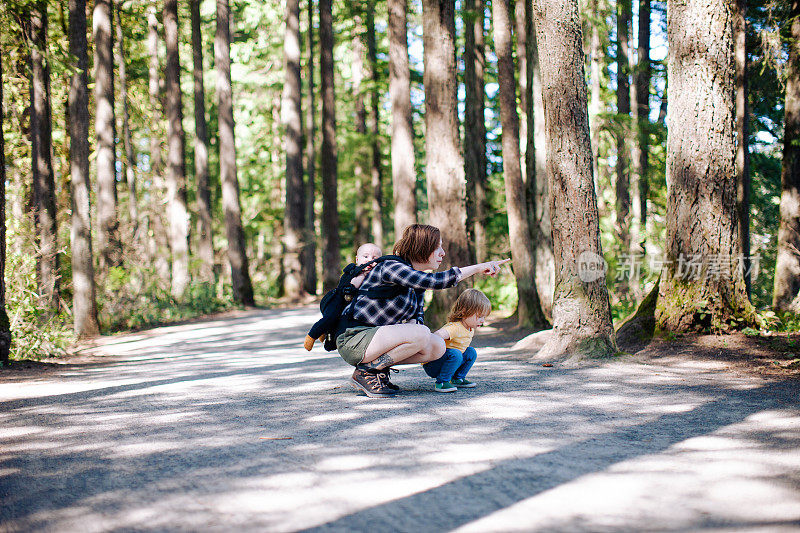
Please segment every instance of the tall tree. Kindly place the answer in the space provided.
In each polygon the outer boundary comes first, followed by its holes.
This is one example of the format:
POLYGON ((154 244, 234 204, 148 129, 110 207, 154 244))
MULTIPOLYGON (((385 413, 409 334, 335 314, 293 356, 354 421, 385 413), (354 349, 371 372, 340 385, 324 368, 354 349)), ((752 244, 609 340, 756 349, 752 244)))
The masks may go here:
POLYGON ((512 44, 511 25, 508 0, 492 0, 495 50, 497 60, 502 136, 503 168, 512 256, 514 261, 514 272, 517 283, 518 298, 517 317, 519 326, 540 329, 546 326, 547 322, 542 312, 535 282, 535 259, 527 209, 526 194, 522 177, 520 151, 519 117, 517 113, 516 90, 512 44))
POLYGON ((4 79, 2 65, 3 50, 0 46, 0 366, 8 365, 11 342, 11 337, 10 323, 6 309, 5 284, 6 240, 6 200, 5 195, 6 176, 5 145, 3 129, 4 104, 3 99, 3 93, 4 79))
POLYGON ((162 215, 162 209, 165 189, 164 176, 164 165, 162 151, 162 111, 161 84, 162 72, 159 59, 159 24, 156 14, 157 8, 155 2, 148 8, 148 32, 147 45, 149 57, 148 72, 148 89, 150 109, 150 170, 153 183, 150 192, 151 199, 148 210, 148 216, 152 225, 152 239, 150 243, 150 255, 153 261, 159 279, 166 282, 170 279, 169 248, 169 241, 162 215))
POLYGON ((373 242, 383 249, 384 243, 383 216, 382 217, 383 203, 382 185, 383 179, 382 160, 380 144, 380 123, 379 106, 380 94, 378 89, 379 73, 377 58, 377 51, 375 21, 375 0, 369 0, 367 4, 366 24, 367 57, 369 65, 370 84, 371 88, 370 97, 369 115, 371 127, 371 136, 370 140, 371 152, 371 213, 373 242))
POLYGON ((75 68, 70 79, 68 113, 69 117, 70 155, 70 177, 72 213, 71 220, 71 245, 73 292, 73 330, 79 338, 95 336, 99 333, 97 314, 96 297, 91 231, 89 155, 89 141, 88 78, 87 74, 88 64, 86 0, 69 0, 69 51, 75 62, 75 68))
POLYGON ((308 28, 307 32, 308 48, 307 68, 308 104, 306 111, 306 122, 305 141, 307 178, 306 183, 306 205, 304 249, 302 259, 304 278, 304 290, 310 294, 316 294, 317 286, 316 255, 315 221, 316 138, 315 108, 314 53, 315 44, 314 29, 314 0, 308 0, 307 8, 308 18, 308 28))
POLYGON ((228 0, 216 0, 215 64, 217 71, 217 83, 216 87, 218 100, 220 178, 222 185, 222 199, 228 245, 228 256, 232 279, 233 297, 242 304, 251 306, 255 303, 246 252, 244 230, 242 224, 237 173, 231 78, 230 39, 230 9, 228 0))
POLYGON ((735 68, 733 52, 733 28, 735 0, 715 0, 703 3, 686 3, 680 0, 668 0, 668 47, 667 69, 669 97, 666 176, 668 189, 667 204, 666 267, 662 270, 656 313, 657 326, 666 331, 683 331, 701 329, 725 329, 735 320, 745 325, 754 323, 757 318, 747 297, 742 273, 734 267, 738 246, 738 219, 736 209, 735 68))
POLYGON ((556 276, 553 309, 553 335, 539 353, 544 356, 602 357, 612 355, 616 349, 601 249, 598 214, 592 174, 592 156, 589 132, 586 83, 583 68, 583 49, 577 0, 535 0, 534 14, 543 86, 547 148, 547 171, 549 183, 556 276))
MULTIPOLYGON (((466 188, 460 143, 457 110, 457 73, 455 55, 455 8, 452 0, 423 0, 423 32, 426 142, 426 171, 428 183, 428 199, 430 223, 441 230, 444 249, 446 254, 442 267, 467 264, 469 257, 466 228, 466 188)), ((444 318, 456 296, 455 289, 436 292, 427 314, 430 323, 435 324, 444 318)))
MULTIPOLYGON (((528 103, 530 92, 528 71, 530 67, 528 60, 528 40, 530 27, 527 23, 532 22, 531 4, 533 0, 518 0, 510 3, 514 11, 510 21, 515 27, 508 32, 514 36, 516 44, 516 70, 518 79, 515 78, 519 87, 518 96, 519 122, 519 150, 522 163, 520 167, 522 179, 525 186, 526 197, 532 196, 532 191, 528 191, 527 187, 532 184, 528 179, 526 162, 528 158, 528 146, 527 139, 529 134, 528 129, 528 103)), ((529 221, 533 219, 532 214, 528 208, 529 221)))
POLYGON ((116 22, 120 86, 120 94, 123 114, 122 119, 123 141, 125 153, 125 163, 123 167, 129 191, 128 205, 129 209, 129 214, 134 231, 138 230, 138 216, 137 193, 135 169, 136 163, 131 135, 130 118, 128 103, 128 86, 124 37, 121 19, 121 3, 114 11, 116 22))
POLYGON ((650 58, 650 44, 651 0, 639 0, 637 63, 635 77, 637 152, 637 158, 635 158, 636 174, 638 178, 638 188, 639 204, 638 209, 639 241, 646 239, 647 203, 649 192, 648 176, 649 172, 650 130, 650 122, 649 118, 650 108, 649 103, 651 76, 652 68, 650 58))
POLYGON ((415 188, 414 150, 410 94, 410 72, 407 39, 407 0, 387 0, 388 11, 389 59, 389 89, 392 113, 391 157, 394 198, 394 228, 396 239, 400 236, 405 227, 417 222, 417 206, 415 188))
POLYGON ((800 0, 791 0, 791 37, 787 67, 787 79, 785 89, 785 112, 782 172, 781 177, 782 189, 780 205, 780 222, 773 297, 773 307, 779 311, 790 311, 800 314, 800 0))
POLYGON ((117 211, 116 168, 115 143, 114 78, 112 20, 113 0, 95 0, 93 16, 95 103, 96 162, 97 172, 97 207, 99 259, 100 270, 105 273, 109 267, 121 265, 121 245, 118 234, 119 226, 117 211))
POLYGON ((55 184, 52 161, 52 136, 49 62, 47 56, 47 4, 40 0, 32 6, 30 14, 29 36, 31 69, 30 96, 31 100, 30 115, 31 152, 34 196, 34 218, 39 249, 37 276, 39 291, 45 305, 51 310, 57 310, 60 304, 59 287, 59 266, 56 213, 55 184))
POLYGON ((465 102, 464 146, 465 176, 467 187, 467 196, 468 220, 473 243, 475 258, 478 262, 486 261, 486 184, 487 178, 485 110, 485 84, 484 80, 485 58, 484 27, 485 9, 484 0, 465 0, 463 7, 465 35, 464 68, 465 102))
POLYGON ((749 159, 749 117, 747 69, 748 65, 746 39, 747 30, 746 11, 746 0, 736 0, 736 19, 734 27, 735 37, 736 87, 736 128, 737 146, 736 157, 737 207, 739 222, 739 243, 746 288, 749 297, 751 291, 750 260, 750 206, 751 181, 749 159))
POLYGON ((211 192, 209 180, 208 142, 207 124, 205 114, 205 98, 202 36, 200 10, 200 0, 190 0, 191 34, 193 58, 193 86, 195 131, 194 148, 195 170, 197 185, 197 206, 199 222, 199 243, 200 275, 201 279, 207 282, 214 282, 214 263, 211 192))
POLYGON ((352 63, 351 72, 355 102, 355 121, 356 145, 352 155, 354 167, 353 171, 356 187, 355 210, 355 243, 363 243, 370 240, 370 215, 367 208, 370 200, 369 189, 369 177, 366 172, 367 164, 366 160, 367 112, 365 97, 366 90, 363 82, 365 70, 364 65, 365 51, 362 34, 361 12, 354 17, 354 30, 352 38, 352 63))
POLYGON ((618 0, 617 5, 617 42, 616 53, 617 75, 617 115, 618 119, 616 141, 617 152, 616 163, 616 230, 622 252, 626 254, 630 247, 630 212, 631 208, 630 187, 630 125, 629 118, 631 109, 630 90, 629 48, 630 42, 631 0, 618 0))
POLYGON ((284 213, 284 246, 283 261, 284 267, 283 290, 286 297, 293 301, 299 300, 304 293, 303 286, 301 255, 304 242, 305 210, 302 157, 302 132, 300 42, 300 0, 286 0, 286 25, 284 41, 285 79, 283 90, 282 116, 285 133, 286 171, 286 203, 284 213))
POLYGON ((168 155, 167 188, 170 247, 172 254, 171 290, 173 297, 181 297, 189 284, 189 249, 188 244, 189 216, 187 205, 185 158, 185 136, 182 123, 183 118, 182 95, 180 84, 178 0, 164 0, 164 23, 166 50, 166 92, 168 155))
POLYGON ((322 221, 323 254, 322 258, 323 276, 323 290, 328 291, 335 287, 338 282, 340 270, 340 252, 337 181, 338 167, 338 151, 336 139, 335 94, 333 51, 334 41, 332 23, 332 0, 319 0, 320 18, 320 56, 322 107, 322 136, 321 159, 322 188, 323 192, 322 221))

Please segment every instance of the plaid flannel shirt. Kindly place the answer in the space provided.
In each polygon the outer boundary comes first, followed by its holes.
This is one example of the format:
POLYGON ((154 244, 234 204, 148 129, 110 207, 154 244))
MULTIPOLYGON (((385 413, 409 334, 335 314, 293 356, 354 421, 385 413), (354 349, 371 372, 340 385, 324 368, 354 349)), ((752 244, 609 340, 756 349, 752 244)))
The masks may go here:
POLYGON ((424 310, 424 293, 426 289, 442 289, 455 286, 461 278, 461 270, 457 267, 453 267, 448 270, 431 274, 419 271, 399 261, 389 260, 376 265, 368 274, 361 286, 358 295, 345 309, 343 313, 362 323, 377 326, 396 324, 414 320, 422 325, 424 310), (371 288, 385 285, 397 285, 408 288, 393 299, 373 299, 361 292, 371 288))

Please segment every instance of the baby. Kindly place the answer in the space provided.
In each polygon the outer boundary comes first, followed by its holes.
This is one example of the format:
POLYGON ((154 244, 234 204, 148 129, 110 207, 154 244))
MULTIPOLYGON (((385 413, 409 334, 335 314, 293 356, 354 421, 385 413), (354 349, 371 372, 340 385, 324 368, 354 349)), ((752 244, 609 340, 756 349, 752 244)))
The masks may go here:
MULTIPOLYGON (((349 269, 368 263, 382 256, 382 250, 375 243, 366 243, 357 248, 355 265, 350 264, 345 268, 343 277, 348 275, 349 269)), ((339 311, 337 309, 332 316, 326 316, 323 310, 323 319, 317 322, 309 332, 304 341, 304 346, 306 350, 311 351, 317 339, 321 340, 325 339, 326 334, 318 335, 325 330, 326 324, 330 324, 330 320, 338 320, 338 315, 339 311)), ((367 267, 360 273, 351 279, 350 283, 356 290, 360 287, 369 271, 374 267, 374 264, 367 267)), ((341 291, 341 288, 336 289, 341 291)))

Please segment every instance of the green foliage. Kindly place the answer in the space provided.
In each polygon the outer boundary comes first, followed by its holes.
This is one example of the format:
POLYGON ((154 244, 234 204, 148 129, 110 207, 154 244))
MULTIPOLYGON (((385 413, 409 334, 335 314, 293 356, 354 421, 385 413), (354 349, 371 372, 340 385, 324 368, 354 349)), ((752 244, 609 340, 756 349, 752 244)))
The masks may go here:
POLYGON ((494 278, 485 276, 479 276, 475 278, 474 288, 478 289, 485 293, 492 304, 492 311, 510 314, 514 312, 517 306, 518 298, 514 276, 511 272, 504 271, 500 275, 494 278))

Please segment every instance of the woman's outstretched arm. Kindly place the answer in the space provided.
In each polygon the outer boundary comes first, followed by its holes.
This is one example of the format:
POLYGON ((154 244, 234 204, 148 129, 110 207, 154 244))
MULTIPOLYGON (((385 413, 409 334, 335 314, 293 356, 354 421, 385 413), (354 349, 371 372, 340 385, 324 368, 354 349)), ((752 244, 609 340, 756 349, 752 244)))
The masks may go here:
POLYGON ((490 261, 473 265, 462 267, 460 267, 461 276, 459 281, 466 279, 473 275, 480 273, 493 277, 497 275, 501 270, 502 265, 512 260, 508 258, 497 261, 490 261))

